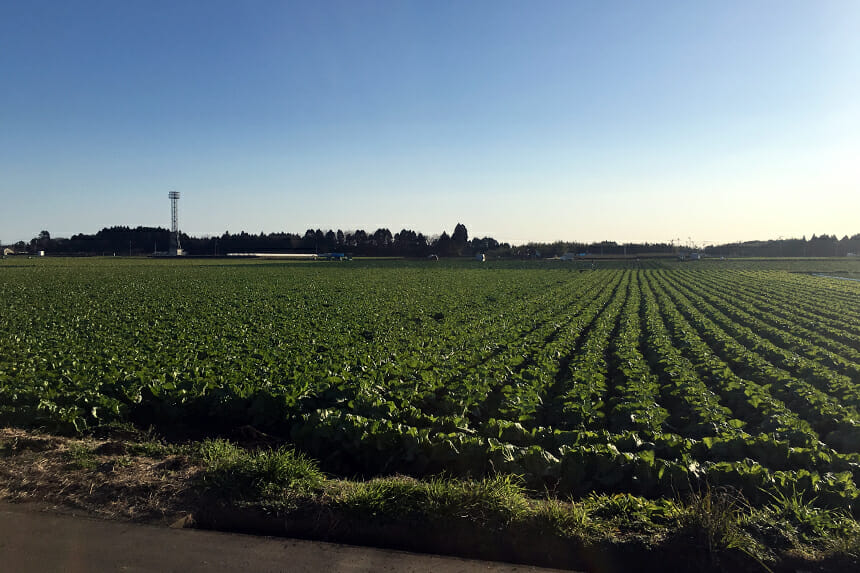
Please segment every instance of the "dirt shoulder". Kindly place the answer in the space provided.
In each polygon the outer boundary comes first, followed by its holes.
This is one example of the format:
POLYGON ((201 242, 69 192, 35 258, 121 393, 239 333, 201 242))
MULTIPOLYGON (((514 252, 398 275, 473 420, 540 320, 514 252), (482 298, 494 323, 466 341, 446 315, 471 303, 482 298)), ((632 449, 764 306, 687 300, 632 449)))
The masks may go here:
POLYGON ((156 456, 147 455, 145 448, 136 447, 123 439, 79 439, 39 433, 15 428, 2 428, 0 435, 0 500, 10 502, 39 502, 77 509, 96 517, 154 524, 170 524, 189 519, 189 510, 203 501, 191 485, 202 467, 180 451, 175 453, 161 452, 156 456))

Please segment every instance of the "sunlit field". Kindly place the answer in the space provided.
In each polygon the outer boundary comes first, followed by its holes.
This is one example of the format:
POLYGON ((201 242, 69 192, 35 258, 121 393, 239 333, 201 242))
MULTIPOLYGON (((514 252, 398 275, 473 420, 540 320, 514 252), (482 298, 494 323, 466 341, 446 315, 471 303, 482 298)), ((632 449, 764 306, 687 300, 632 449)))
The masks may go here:
POLYGON ((122 421, 194 438, 223 435, 245 425, 288 440, 336 476, 400 475, 481 477, 497 473, 517 475, 531 490, 576 497, 592 492, 629 493, 651 498, 670 497, 704 483, 732 487, 756 504, 779 492, 808 491, 817 505, 855 510, 860 461, 860 283, 814 276, 812 272, 858 276, 857 260, 598 261, 591 262, 355 261, 341 263, 205 260, 11 258, 0 262, 0 341, 0 413, 3 423, 75 432, 122 421))

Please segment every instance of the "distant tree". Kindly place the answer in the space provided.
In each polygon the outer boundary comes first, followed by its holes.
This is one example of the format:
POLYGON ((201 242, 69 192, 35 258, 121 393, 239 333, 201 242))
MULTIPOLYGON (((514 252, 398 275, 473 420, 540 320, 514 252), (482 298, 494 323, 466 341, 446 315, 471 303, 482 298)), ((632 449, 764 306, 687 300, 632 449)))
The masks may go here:
POLYGON ((480 238, 476 237, 469 242, 471 250, 475 253, 485 253, 488 251, 494 250, 499 247, 499 243, 491 237, 480 238))
POLYGON ((454 251, 458 254, 462 254, 462 253, 468 242, 468 232, 464 224, 457 223, 451 236, 454 251))
POLYGON ((392 250, 392 254, 403 256, 422 256, 426 255, 427 245, 427 241, 424 235, 408 229, 404 229, 393 236, 392 250))
POLYGON ((364 249, 368 240, 367 233, 363 230, 360 229, 355 231, 352 235, 352 242, 355 247, 359 249, 364 249))
POLYGON ((325 242, 327 250, 333 250, 336 246, 337 242, 337 238, 335 234, 331 229, 325 233, 325 242))
POLYGON ((433 244, 434 249, 439 256, 451 256, 456 254, 455 250, 455 246, 451 238, 444 230, 443 232, 433 244))
POLYGON ((374 246, 378 248, 384 249, 390 245, 393 241, 392 235, 389 229, 385 228, 381 228, 376 230, 372 236, 372 241, 374 246))
POLYGON ((50 250, 51 242, 51 237, 50 233, 46 230, 42 230, 39 234, 30 241, 30 247, 35 250, 50 250))

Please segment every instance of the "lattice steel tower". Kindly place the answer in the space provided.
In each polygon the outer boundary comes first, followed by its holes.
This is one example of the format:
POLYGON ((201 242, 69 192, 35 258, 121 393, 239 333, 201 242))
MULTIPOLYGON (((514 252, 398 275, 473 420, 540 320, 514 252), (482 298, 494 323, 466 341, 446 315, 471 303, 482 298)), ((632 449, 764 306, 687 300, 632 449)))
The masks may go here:
POLYGON ((171 201, 171 220, 172 224, 171 228, 170 251, 170 255, 174 256, 178 256, 183 254, 180 241, 180 234, 178 222, 178 201, 180 197, 180 193, 176 191, 169 191, 169 197, 171 201))

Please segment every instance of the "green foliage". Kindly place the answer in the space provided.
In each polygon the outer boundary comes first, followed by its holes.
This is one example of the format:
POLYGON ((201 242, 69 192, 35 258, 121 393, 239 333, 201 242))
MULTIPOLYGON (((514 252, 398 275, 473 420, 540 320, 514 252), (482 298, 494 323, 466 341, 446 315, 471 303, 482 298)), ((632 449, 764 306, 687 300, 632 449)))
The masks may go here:
POLYGON ((77 469, 84 469, 88 470, 96 468, 98 464, 93 451, 87 445, 82 443, 72 442, 69 446, 66 456, 69 461, 71 466, 77 469))
POLYGON ((638 523, 649 525, 666 523, 679 518, 683 515, 685 509, 671 499, 650 500, 627 493, 589 495, 582 503, 587 512, 592 518, 606 521, 623 522, 627 524, 638 523))
POLYGON ((595 533, 598 529, 593 521, 587 504, 578 504, 566 503, 549 496, 535 507, 532 518, 534 525, 537 529, 557 533, 564 536, 585 538, 595 533))
MULTIPOLYGON (((0 296, 7 303, 0 317, 0 422, 49 428, 75 434, 150 426, 181 435, 222 435, 247 426, 293 443, 296 449, 251 454, 216 440, 205 447, 209 484, 226 486, 243 496, 319 488, 318 470, 296 451, 314 457, 327 472, 368 477, 395 474, 456 476, 484 501, 498 491, 503 499, 519 499, 495 480, 508 475, 518 488, 576 497, 607 496, 604 506, 644 522, 660 519, 650 506, 638 508, 633 499, 672 499, 708 484, 741 492, 750 503, 817 535, 828 528, 817 511, 839 509, 856 516, 860 494, 860 335, 859 284, 776 270, 774 265, 705 260, 697 264, 613 262, 586 268, 561 262, 443 262, 376 261, 346 265, 244 261, 70 260, 44 259, 3 269, 0 296), (803 490, 804 503, 788 504, 795 494, 803 490)), ((366 500, 411 496, 409 484, 366 482, 366 500)), ((465 491, 456 502, 444 502, 453 490, 447 485, 434 497, 422 489, 421 499, 440 508, 470 506, 465 491)), ((164 456, 162 445, 154 441, 131 452, 164 456)), ((587 515, 603 515, 596 504, 587 515)))
POLYGON ((522 486, 511 475, 495 475, 478 481, 450 481, 435 479, 426 482, 427 491, 428 513, 452 516, 467 516, 480 522, 506 523, 515 520, 526 512, 527 502, 522 486))
POLYGON ((529 503, 521 486, 510 476, 499 475, 479 480, 463 480, 436 478, 420 481, 401 477, 376 479, 364 482, 353 482, 341 484, 333 506, 366 516, 391 517, 404 517, 416 519, 465 519, 491 527, 501 527, 523 517, 529 510, 529 503))
POLYGON ((858 533, 858 527, 857 522, 844 512, 825 509, 814 505, 815 498, 811 497, 805 500, 803 492, 792 491, 788 493, 779 491, 771 494, 772 502, 764 507, 769 521, 783 524, 783 530, 799 536, 801 541, 810 542, 831 536, 842 537, 858 533))
POLYGON ((314 461, 299 453, 287 448, 249 452, 225 440, 208 440, 201 445, 200 455, 206 466, 205 474, 202 479, 206 487, 226 494, 231 498, 244 499, 291 497, 308 494, 321 488, 325 478, 314 461))
POLYGON ((716 492, 707 486, 704 490, 695 492, 691 494, 679 518, 681 525, 694 535, 700 537, 711 553, 720 549, 743 549, 750 543, 751 539, 739 525, 739 514, 742 510, 742 500, 725 492, 716 492))

